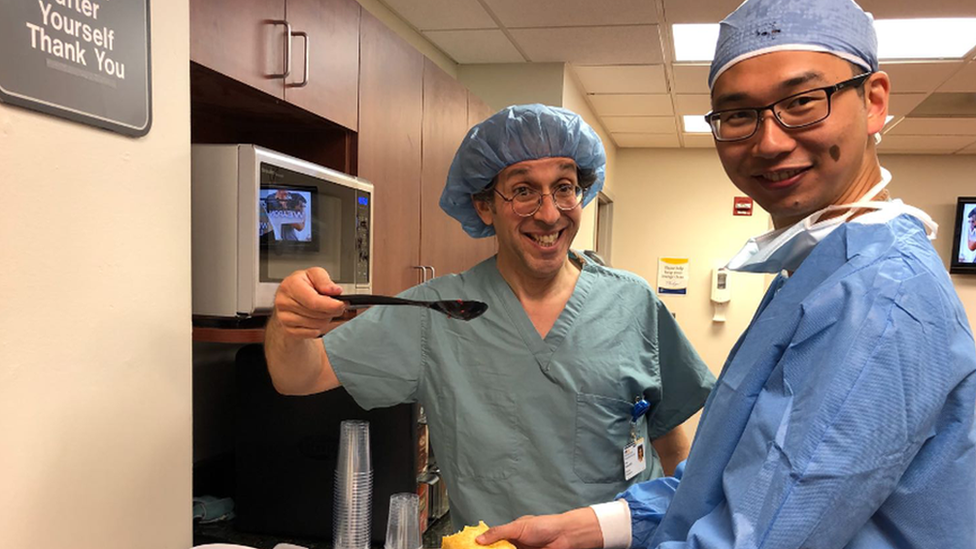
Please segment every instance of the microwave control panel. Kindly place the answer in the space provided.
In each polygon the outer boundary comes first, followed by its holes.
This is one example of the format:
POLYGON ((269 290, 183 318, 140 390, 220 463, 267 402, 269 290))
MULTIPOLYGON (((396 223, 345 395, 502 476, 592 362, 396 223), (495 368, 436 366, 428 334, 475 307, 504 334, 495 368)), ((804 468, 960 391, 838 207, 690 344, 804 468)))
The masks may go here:
POLYGON ((369 278, 370 268, 370 228, 371 220, 370 216, 371 208, 370 201, 372 196, 369 192, 361 190, 357 190, 356 241, 356 248, 357 252, 356 263, 356 271, 355 282, 358 284, 366 284, 370 282, 369 278))

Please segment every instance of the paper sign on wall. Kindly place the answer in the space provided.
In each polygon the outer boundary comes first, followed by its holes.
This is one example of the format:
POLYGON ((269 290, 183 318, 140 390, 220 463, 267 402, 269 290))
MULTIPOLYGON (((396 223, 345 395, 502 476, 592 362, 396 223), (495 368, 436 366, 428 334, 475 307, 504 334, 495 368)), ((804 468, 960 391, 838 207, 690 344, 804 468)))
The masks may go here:
POLYGON ((687 292, 689 272, 688 267, 689 260, 686 258, 659 258, 658 279, 658 294, 672 294, 685 295, 687 292))

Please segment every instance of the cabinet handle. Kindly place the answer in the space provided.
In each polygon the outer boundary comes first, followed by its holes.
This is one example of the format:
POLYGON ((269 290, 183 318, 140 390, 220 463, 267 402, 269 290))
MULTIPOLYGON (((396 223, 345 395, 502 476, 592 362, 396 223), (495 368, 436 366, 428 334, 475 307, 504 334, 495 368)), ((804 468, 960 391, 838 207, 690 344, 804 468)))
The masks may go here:
POLYGON ((421 283, 423 283, 427 281, 427 266, 419 265, 421 266, 413 266, 412 268, 421 270, 421 277, 422 275, 421 283))
POLYGON ((298 83, 291 83, 285 84, 289 87, 298 88, 304 87, 308 84, 309 78, 309 38, 307 33, 302 31, 298 31, 290 34, 293 36, 299 36, 303 38, 304 44, 304 71, 303 80, 298 83))
POLYGON ((430 279, 436 278, 436 271, 434 267, 432 266, 427 266, 430 270, 431 272, 430 279))
POLYGON ((292 29, 290 23, 286 20, 273 20, 269 22, 274 25, 284 25, 286 30, 285 35, 284 72, 280 74, 271 74, 270 78, 281 78, 283 79, 290 75, 291 69, 291 43, 292 29))

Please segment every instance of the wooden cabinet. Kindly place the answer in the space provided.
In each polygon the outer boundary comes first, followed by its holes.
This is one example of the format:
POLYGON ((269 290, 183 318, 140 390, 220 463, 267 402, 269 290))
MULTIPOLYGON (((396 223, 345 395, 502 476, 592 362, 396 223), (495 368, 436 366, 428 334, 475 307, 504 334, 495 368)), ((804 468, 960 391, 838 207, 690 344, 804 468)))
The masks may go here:
MULTIPOLYGON (((425 58, 424 77, 424 109, 422 162, 423 168, 421 198, 421 263, 434 267, 438 276, 449 273, 456 273, 468 269, 495 252, 495 238, 473 239, 465 233, 458 222, 443 212, 439 206, 439 200, 446 181, 448 172, 458 147, 472 124, 469 114, 469 91, 461 84, 430 61, 425 58)), ((479 116, 485 109, 476 103, 479 116)))
POLYGON ((414 285, 421 279, 414 266, 420 265, 421 201, 421 129, 422 125, 424 56, 368 13, 363 11, 360 34, 361 67, 360 72, 359 175, 373 183, 375 200, 374 223, 374 293, 394 294, 414 285))
POLYGON ((284 0, 190 0, 190 46, 191 60, 281 99, 283 95, 283 84, 281 79, 270 76, 285 71, 285 26, 269 23, 286 18, 284 0))
POLYGON ((356 0, 191 0, 190 11, 191 60, 355 131, 358 126, 359 21, 361 8, 356 0), (289 65, 291 70, 287 77, 281 76, 289 65), (290 47, 291 63, 285 58, 290 47))
POLYGON ((289 102, 353 130, 358 128, 358 86, 360 55, 359 46, 360 6, 356 0, 287 0, 286 17, 295 30, 306 33, 307 45, 302 37, 293 37, 292 42, 292 72, 285 82, 284 99, 289 102), (308 73, 304 72, 306 56, 308 61, 308 73), (307 82, 305 86, 297 87, 303 80, 307 82))

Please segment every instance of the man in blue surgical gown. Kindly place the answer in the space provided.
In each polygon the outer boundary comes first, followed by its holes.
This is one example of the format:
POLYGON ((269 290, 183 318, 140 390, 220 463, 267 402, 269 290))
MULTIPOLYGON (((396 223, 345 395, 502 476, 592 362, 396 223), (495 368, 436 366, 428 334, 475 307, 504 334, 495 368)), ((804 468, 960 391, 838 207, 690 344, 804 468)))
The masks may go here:
POLYGON ((559 108, 531 105, 506 108, 473 128, 459 147, 440 204, 473 237, 497 236, 498 254, 461 274, 438 277, 400 295, 418 300, 473 299, 488 303, 487 313, 467 323, 418 307, 376 307, 317 339, 345 306, 330 297, 340 292, 320 267, 296 272, 281 283, 266 336, 266 353, 272 378, 279 391, 296 395, 318 392, 342 385, 365 409, 418 401, 424 405, 434 449, 448 486, 453 524, 501 523, 528 513, 551 513, 606 500, 636 481, 669 474, 688 453, 680 425, 701 407, 715 380, 646 282, 636 276, 587 262, 568 249, 579 226, 582 207, 596 196, 603 182, 605 155, 599 137, 578 115, 559 108), (623 450, 634 442, 648 444, 644 471, 625 476, 623 450), (635 398, 650 404, 650 411, 633 422, 635 398))
POLYGON ((888 197, 885 187, 892 176, 880 166, 875 147, 887 113, 889 78, 878 70, 873 19, 850 0, 748 0, 723 22, 710 77, 713 111, 708 116, 720 159, 730 179, 771 214, 776 230, 751 240, 729 263, 730 269, 777 274, 747 330, 733 348, 707 404, 689 457, 674 476, 630 487, 616 501, 553 516, 523 519, 488 531, 481 543, 509 537, 523 547, 770 548, 976 548, 976 456, 973 419, 976 408, 976 351, 967 318, 941 261, 927 239, 938 229, 926 214, 888 197))

